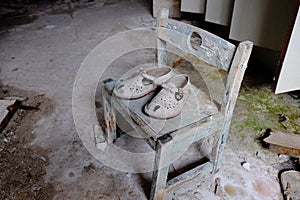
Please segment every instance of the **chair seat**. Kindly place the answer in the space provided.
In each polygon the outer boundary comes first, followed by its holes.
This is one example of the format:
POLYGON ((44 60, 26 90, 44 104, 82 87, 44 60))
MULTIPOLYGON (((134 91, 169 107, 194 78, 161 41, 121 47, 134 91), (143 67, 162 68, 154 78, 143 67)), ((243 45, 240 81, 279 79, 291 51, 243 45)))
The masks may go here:
MULTIPOLYGON (((204 121, 214 114, 218 113, 217 107, 204 92, 199 89, 195 86, 191 84, 191 92, 181 112, 181 114, 173 118, 164 120, 160 119, 156 119, 149 116, 145 114, 144 110, 144 106, 155 96, 157 92, 152 92, 145 96, 141 98, 133 100, 128 100, 120 99, 114 96, 113 101, 118 104, 117 108, 122 108, 122 110, 117 109, 123 113, 126 112, 129 117, 138 125, 142 128, 147 126, 147 130, 152 132, 148 135, 155 139, 165 134, 170 133, 199 121, 204 121)), ((110 90, 114 89, 114 85, 110 85, 110 90)), ((115 84, 115 82, 110 82, 107 84, 115 84)))

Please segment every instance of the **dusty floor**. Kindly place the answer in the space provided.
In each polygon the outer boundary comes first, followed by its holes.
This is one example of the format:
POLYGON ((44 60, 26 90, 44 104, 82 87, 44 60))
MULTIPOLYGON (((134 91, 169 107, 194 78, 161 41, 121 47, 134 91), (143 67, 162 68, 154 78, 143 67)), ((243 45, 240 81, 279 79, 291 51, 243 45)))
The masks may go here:
MULTIPOLYGON (((97 44, 115 33, 139 27, 152 26, 155 22, 150 13, 151 7, 150 2, 133 0, 123 1, 96 1, 84 4, 77 4, 76 9, 69 4, 56 8, 48 7, 35 12, 39 14, 26 21, 14 26, 2 26, 0 43, 0 78, 2 82, 0 96, 19 96, 28 98, 24 104, 40 108, 37 110, 18 110, 6 129, 0 134, 0 190, 1 199, 146 199, 149 194, 151 173, 141 174, 134 174, 118 171, 104 165, 93 157, 83 146, 75 128, 72 113, 72 90, 76 74, 83 60, 97 44)), ((277 154, 263 148, 256 138, 260 137, 268 128, 279 130, 286 130, 299 133, 300 116, 299 101, 287 95, 273 95, 270 89, 271 85, 264 79, 257 78, 257 74, 249 69, 241 90, 227 145, 225 150, 223 166, 217 174, 196 178, 183 186, 166 195, 166 199, 282 199, 278 179, 278 172, 283 169, 300 167, 290 160, 282 161, 277 154), (216 177, 221 177, 221 182, 226 194, 223 198, 214 195, 215 181, 216 177), (241 166, 244 162, 250 163, 250 171, 241 166), (286 116, 286 120, 279 120, 281 116, 286 116)), ((123 60, 125 68, 108 68, 102 78, 110 76, 117 77, 131 67, 129 58, 123 60)), ((148 52, 142 52, 144 57, 139 57, 135 62, 140 62, 153 59, 148 52)), ((98 95, 96 101, 96 107, 101 111, 101 104, 98 95)), ((193 157, 197 151, 188 151, 188 156, 193 157)), ((174 166, 175 171, 180 163, 174 166)))

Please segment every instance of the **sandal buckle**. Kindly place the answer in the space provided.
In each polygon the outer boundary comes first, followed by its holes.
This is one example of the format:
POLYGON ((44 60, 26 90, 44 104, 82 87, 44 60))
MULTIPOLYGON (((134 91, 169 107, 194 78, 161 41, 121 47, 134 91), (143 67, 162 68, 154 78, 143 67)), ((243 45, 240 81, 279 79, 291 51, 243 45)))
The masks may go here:
POLYGON ((182 88, 178 88, 178 92, 175 92, 175 98, 178 102, 179 101, 183 98, 183 92, 182 88))

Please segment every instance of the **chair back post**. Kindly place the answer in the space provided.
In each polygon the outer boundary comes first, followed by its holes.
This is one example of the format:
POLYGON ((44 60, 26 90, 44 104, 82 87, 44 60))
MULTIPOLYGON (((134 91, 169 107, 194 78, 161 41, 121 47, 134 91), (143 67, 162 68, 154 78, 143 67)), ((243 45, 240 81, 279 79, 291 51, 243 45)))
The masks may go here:
MULTIPOLYGON (((230 122, 236 102, 241 85, 248 63, 253 46, 253 43, 250 41, 245 41, 240 43, 236 50, 229 72, 225 88, 225 93, 224 93, 222 110, 226 116, 226 120, 230 122)), ((231 124, 227 124, 228 126, 231 124)))
POLYGON ((167 50, 166 52, 167 46, 167 42, 161 39, 158 36, 161 29, 162 26, 163 28, 162 21, 163 19, 167 19, 169 15, 169 9, 165 8, 162 8, 159 12, 158 17, 159 15, 157 22, 157 42, 157 57, 158 67, 160 67, 167 64, 167 50))
POLYGON ((225 91, 223 99, 223 104, 221 108, 221 112, 225 114, 225 122, 224 120, 221 133, 221 137, 219 141, 219 149, 216 153, 216 162, 213 171, 215 172, 219 169, 221 164, 221 160, 224 148, 228 135, 231 123, 231 121, 234 109, 240 88, 248 62, 252 49, 253 43, 249 41, 245 41, 240 43, 236 50, 229 72, 226 84, 225 91))

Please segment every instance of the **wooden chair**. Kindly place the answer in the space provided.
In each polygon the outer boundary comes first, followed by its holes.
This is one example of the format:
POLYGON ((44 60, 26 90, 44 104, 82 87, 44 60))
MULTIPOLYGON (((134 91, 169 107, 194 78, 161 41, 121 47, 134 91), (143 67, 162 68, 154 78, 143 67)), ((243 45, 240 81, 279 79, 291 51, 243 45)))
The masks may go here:
POLYGON ((182 111, 182 115, 165 121, 164 128, 156 127, 160 124, 160 120, 151 118, 143 113, 143 106, 156 94, 152 93, 142 98, 135 100, 123 100, 113 97, 112 92, 116 81, 108 80, 104 82, 103 93, 104 110, 106 129, 106 134, 108 142, 113 142, 116 138, 116 119, 115 110, 118 110, 128 122, 132 126, 140 133, 146 137, 150 145, 155 151, 155 159, 150 198, 156 200, 163 199, 165 191, 175 186, 200 174, 213 173, 219 169, 222 155, 229 130, 233 112, 240 87, 247 65, 251 52, 253 44, 249 41, 241 42, 237 48, 232 44, 202 29, 168 18, 168 9, 162 9, 158 21, 157 39, 158 49, 157 55, 158 63, 158 67, 165 64, 167 53, 167 44, 171 44, 187 54, 192 55, 193 59, 201 60, 212 65, 221 70, 229 71, 222 101, 219 106, 208 98, 206 94, 194 86, 191 90, 192 95, 186 103, 182 111), (186 148, 193 143, 214 134, 214 147, 212 151, 211 159, 205 163, 168 181, 167 181, 169 165, 173 154, 179 150, 186 148), (198 49, 192 46, 193 42, 190 37, 194 34, 200 36, 198 39, 198 49), (194 103, 198 101, 201 105, 196 110, 194 103), (130 101, 134 103, 128 103, 130 101))

